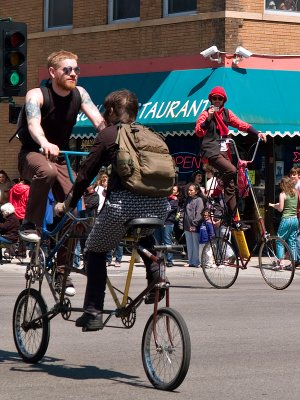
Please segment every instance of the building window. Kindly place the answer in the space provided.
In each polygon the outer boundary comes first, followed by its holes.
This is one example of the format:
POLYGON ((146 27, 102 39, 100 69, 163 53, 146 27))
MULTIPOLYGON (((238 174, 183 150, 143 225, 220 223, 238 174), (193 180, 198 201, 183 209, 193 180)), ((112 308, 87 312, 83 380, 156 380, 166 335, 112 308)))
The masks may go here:
POLYGON ((109 0, 108 7, 108 16, 109 22, 116 22, 133 21, 138 21, 140 17, 140 0, 109 0))
POLYGON ((197 0, 164 0, 164 16, 172 15, 177 14, 186 14, 195 13, 197 10, 197 0))
POLYGON ((68 28, 72 27, 73 21, 73 0, 45 0, 45 15, 44 19, 45 23, 45 30, 53 29, 57 29, 68 28))
POLYGON ((269 11, 270 10, 276 10, 276 14, 278 12, 282 13, 295 12, 300 12, 300 1, 296 0, 265 0, 265 9, 269 11))

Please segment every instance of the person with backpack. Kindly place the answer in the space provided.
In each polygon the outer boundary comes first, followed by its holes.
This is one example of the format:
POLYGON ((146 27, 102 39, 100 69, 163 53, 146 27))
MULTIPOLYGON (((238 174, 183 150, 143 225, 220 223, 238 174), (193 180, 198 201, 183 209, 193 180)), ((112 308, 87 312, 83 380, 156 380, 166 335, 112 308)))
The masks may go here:
MULTIPOLYGON (((37 240, 39 236, 38 231, 42 226, 46 207, 48 193, 51 188, 56 201, 63 201, 72 187, 64 158, 58 155, 60 150, 68 150, 70 137, 79 111, 83 111, 91 121, 95 128, 100 131, 105 125, 104 120, 99 111, 84 88, 77 85, 78 76, 81 72, 77 62, 78 58, 76 54, 63 50, 49 54, 48 60, 48 70, 50 77, 46 86, 29 90, 26 95, 25 106, 19 117, 17 134, 21 141, 22 145, 18 158, 19 171, 21 176, 31 182, 24 220, 20 228, 20 237, 24 240, 37 240)), ((66 253, 63 248, 58 254, 57 264, 59 272, 56 279, 61 280, 65 262, 66 253)), ((66 295, 75 295, 75 289, 69 278, 66 295)))
MULTIPOLYGON (((117 161, 124 151, 118 143, 120 134, 126 135, 131 130, 130 135, 143 145, 149 144, 152 151, 156 151, 159 146, 153 146, 151 142, 155 134, 145 127, 135 123, 139 106, 138 100, 132 92, 124 89, 112 92, 104 99, 104 116, 107 126, 96 138, 88 156, 81 166, 72 190, 64 203, 58 203, 55 208, 57 214, 61 214, 76 206, 78 200, 82 195, 87 186, 98 173, 101 167, 112 164, 112 169, 108 183, 106 200, 86 241, 87 259, 87 283, 84 304, 84 313, 76 321, 75 325, 89 330, 100 330, 103 325, 103 310, 107 275, 106 262, 106 253, 116 247, 124 236, 126 232, 125 223, 130 219, 135 218, 158 217, 164 221, 169 209, 167 195, 171 193, 175 178, 175 168, 173 164, 173 180, 164 179, 165 173, 157 161, 160 153, 156 153, 155 159, 158 164, 157 175, 153 177, 152 170, 148 170, 148 175, 152 176, 152 187, 145 188, 141 177, 138 173, 138 163, 131 175, 129 170, 128 181, 118 169, 117 161), (131 186, 129 181, 133 173, 136 186, 131 186), (148 194, 141 194, 144 190, 148 190, 148 194), (122 127, 126 129, 126 133, 122 127)), ((146 267, 146 276, 149 283, 159 275, 159 265, 155 262, 140 253, 146 267)), ((152 234, 141 239, 141 245, 149 250, 156 243, 152 234)), ((135 156, 130 150, 126 156, 128 162, 122 166, 129 169, 135 156)), ((154 303, 156 293, 152 292, 145 300, 146 304, 154 303)), ((164 290, 160 291, 160 300, 164 295, 164 290)), ((169 155, 165 152, 162 158, 167 159, 169 155)), ((158 136, 155 140, 159 140, 158 136)))
POLYGON ((235 184, 237 172, 236 168, 231 162, 231 156, 228 144, 219 140, 227 137, 229 133, 228 125, 245 132, 256 135, 266 142, 266 135, 258 131, 250 124, 241 120, 230 110, 223 107, 227 100, 227 96, 223 87, 218 86, 212 89, 208 97, 211 103, 210 107, 202 112, 198 117, 195 129, 195 133, 202 141, 200 150, 204 158, 208 159, 209 164, 221 173, 222 185, 218 186, 214 192, 217 197, 222 191, 224 186, 224 197, 230 213, 235 219, 232 228, 238 230, 244 230, 249 228, 249 226, 237 221, 236 210, 236 205, 235 184))

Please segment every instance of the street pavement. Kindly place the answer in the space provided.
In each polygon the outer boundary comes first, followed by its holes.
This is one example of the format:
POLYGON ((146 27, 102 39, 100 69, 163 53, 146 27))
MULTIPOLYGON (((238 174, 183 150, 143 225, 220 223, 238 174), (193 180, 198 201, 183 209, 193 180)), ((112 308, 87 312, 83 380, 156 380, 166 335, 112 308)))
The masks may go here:
MULTIPOLYGON (((173 393, 155 390, 149 382, 143 369, 141 357, 141 340, 145 324, 153 310, 152 306, 143 305, 138 309, 136 322, 131 330, 106 328, 101 332, 84 333, 73 325, 78 314, 71 315, 70 321, 65 321, 59 315, 51 321, 51 333, 48 349, 42 361, 33 365, 22 362, 13 343, 12 326, 12 314, 16 298, 25 285, 24 274, 26 267, 16 262, 0 266, 0 400, 62 399, 85 400, 99 399, 112 400, 119 398, 123 400, 168 400, 172 398, 180 400, 298 400, 300 396, 300 282, 298 269, 292 285, 284 291, 273 290, 264 282, 257 267, 258 263, 254 258, 249 269, 241 271, 236 283, 229 289, 223 290, 214 289, 206 282, 201 269, 182 267, 186 260, 175 260, 175 267, 166 270, 172 285, 170 293, 171 307, 179 311, 186 322, 191 337, 192 353, 190 368, 182 385, 173 393)), ((72 274, 77 293, 71 300, 73 307, 82 307, 86 280, 83 275, 72 274)), ((125 280, 129 257, 125 256, 121 268, 108 267, 109 274, 117 287, 121 287, 125 280)), ((133 294, 140 292, 145 286, 145 268, 137 262, 131 289, 133 294)), ((53 306, 53 301, 47 287, 43 286, 42 293, 49 308, 53 306)), ((112 323, 120 328, 120 321, 112 318, 112 323)), ((111 309, 111 301, 107 295, 106 306, 111 309)))

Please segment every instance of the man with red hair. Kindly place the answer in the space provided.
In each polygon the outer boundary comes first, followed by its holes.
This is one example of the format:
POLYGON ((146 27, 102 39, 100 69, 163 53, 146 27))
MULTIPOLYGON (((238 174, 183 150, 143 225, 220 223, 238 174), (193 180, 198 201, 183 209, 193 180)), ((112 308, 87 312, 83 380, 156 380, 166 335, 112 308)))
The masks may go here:
MULTIPOLYGON (((237 169, 231 162, 231 157, 227 142, 226 143, 219 140, 228 136, 229 131, 228 126, 231 126, 245 132, 255 134, 266 142, 266 135, 258 131, 249 124, 241 120, 230 110, 223 107, 227 100, 227 96, 223 87, 218 86, 212 89, 208 97, 211 103, 210 107, 202 112, 198 118, 196 125, 195 132, 198 137, 203 138, 201 148, 204 157, 207 158, 210 165, 221 173, 221 178, 224 188, 224 197, 229 210, 232 214, 236 213, 235 178, 236 180, 237 169)), ((247 225, 236 222, 233 228, 240 230, 248 229, 247 225)))

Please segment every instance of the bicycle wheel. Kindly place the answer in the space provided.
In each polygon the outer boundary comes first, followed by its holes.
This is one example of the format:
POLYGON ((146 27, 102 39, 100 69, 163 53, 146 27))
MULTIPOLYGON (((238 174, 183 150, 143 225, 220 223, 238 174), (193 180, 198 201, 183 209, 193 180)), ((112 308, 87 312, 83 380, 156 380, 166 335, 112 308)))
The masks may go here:
POLYGON ((201 259, 201 266, 205 277, 210 284, 216 288, 228 288, 232 286, 236 280, 239 273, 239 261, 235 251, 231 243, 223 237, 214 237, 204 247, 201 259))
POLYGON ((50 324, 48 319, 46 316, 42 317, 41 316, 47 313, 47 306, 41 294, 36 289, 24 289, 19 295, 14 306, 13 317, 13 332, 15 345, 19 354, 25 362, 31 363, 35 363, 42 359, 47 350, 50 334, 50 324))
POLYGON ((183 381, 189 368, 191 352, 191 346, 189 333, 185 322, 180 314, 176 310, 169 308, 162 308, 158 310, 156 322, 154 328, 154 320, 152 314, 146 324, 143 335, 142 342, 142 357, 144 369, 149 380, 154 387, 161 390, 171 391, 177 388, 183 381), (155 341, 154 330, 155 328, 157 344, 155 341))
POLYGON ((284 240, 276 236, 270 236, 261 244, 259 252, 259 265, 261 273, 266 283, 273 288, 278 290, 282 290, 288 287, 292 282, 295 272, 295 263, 290 248, 284 240))

